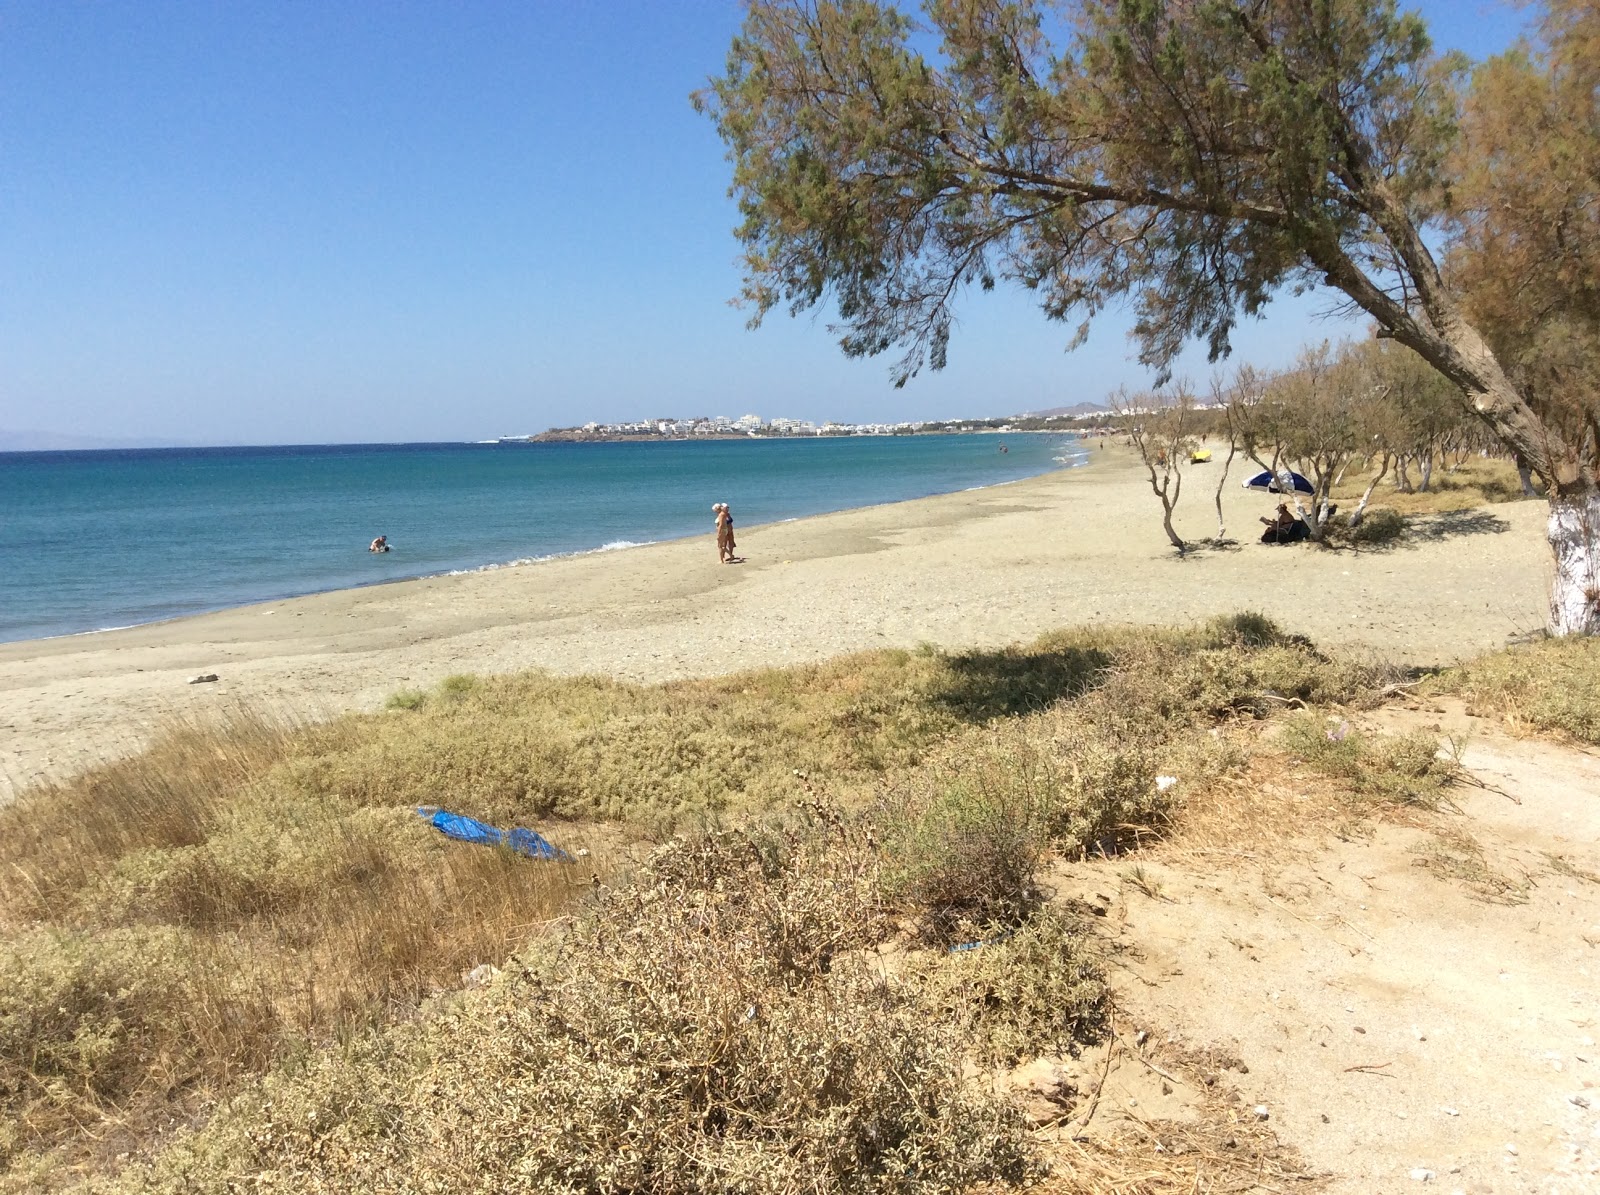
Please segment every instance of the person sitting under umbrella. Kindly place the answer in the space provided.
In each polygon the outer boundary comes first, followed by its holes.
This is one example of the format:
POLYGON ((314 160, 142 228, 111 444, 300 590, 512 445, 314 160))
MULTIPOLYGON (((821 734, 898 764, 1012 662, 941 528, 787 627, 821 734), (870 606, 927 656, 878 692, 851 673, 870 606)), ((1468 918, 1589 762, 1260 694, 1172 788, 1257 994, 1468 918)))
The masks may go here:
POLYGON ((1286 503, 1279 503, 1275 518, 1262 517, 1260 521, 1267 525, 1260 542, 1268 544, 1281 544, 1298 542, 1309 537, 1310 530, 1307 524, 1292 513, 1286 503))

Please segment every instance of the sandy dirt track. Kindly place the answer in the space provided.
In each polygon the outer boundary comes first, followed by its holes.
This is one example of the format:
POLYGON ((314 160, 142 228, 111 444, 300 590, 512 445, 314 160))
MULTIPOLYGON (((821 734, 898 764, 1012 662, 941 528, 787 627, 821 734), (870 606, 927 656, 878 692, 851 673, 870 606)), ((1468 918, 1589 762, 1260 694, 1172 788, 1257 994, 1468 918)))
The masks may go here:
MULTIPOLYGON (((709 521, 705 537, 467 575, 439 577, 275 602, 122 631, 0 646, 0 799, 33 780, 134 749, 163 721, 244 703, 317 716, 378 705, 395 689, 429 685, 452 673, 545 669, 648 681, 818 659, 853 650, 931 642, 950 648, 1008 643, 1063 625, 1098 622, 1181 623, 1239 609, 1257 609, 1324 644, 1358 645, 1394 658, 1433 663, 1473 655, 1542 625, 1548 568, 1541 502, 1518 503, 1429 520, 1411 543, 1393 550, 1360 552, 1268 547, 1253 542, 1271 502, 1227 484, 1225 510, 1242 547, 1178 558, 1166 544, 1148 484, 1122 451, 1096 452, 1090 466, 1003 486, 741 530, 742 565, 718 566, 709 521), (217 672, 219 683, 189 686, 191 675, 217 672)), ((1207 471, 1196 469, 1178 523, 1184 535, 1215 535, 1207 471)))
MULTIPOLYGON (((1120 945, 1113 974, 1126 1031, 1238 1059, 1222 1076, 1247 1108, 1265 1108, 1272 1131, 1339 1195, 1434 1189, 1444 1192, 1588 1195, 1600 1191, 1600 758, 1589 750, 1513 738, 1452 702, 1432 710, 1385 709, 1362 720, 1381 732, 1419 729, 1464 735, 1467 782, 1450 789, 1452 808, 1416 827, 1384 823, 1320 840, 1266 846, 1254 841, 1196 856, 1179 849, 1140 861, 1144 890, 1128 882, 1129 864, 1117 860, 1059 867, 1060 894, 1108 903, 1107 929, 1120 945), (1422 865, 1443 834, 1475 841, 1496 884, 1434 873, 1422 865)), ((1105 1117, 1183 1117, 1200 1094, 1182 1083, 1163 1100, 1143 1088, 1133 1097, 1114 1087, 1101 1099, 1105 1117)))

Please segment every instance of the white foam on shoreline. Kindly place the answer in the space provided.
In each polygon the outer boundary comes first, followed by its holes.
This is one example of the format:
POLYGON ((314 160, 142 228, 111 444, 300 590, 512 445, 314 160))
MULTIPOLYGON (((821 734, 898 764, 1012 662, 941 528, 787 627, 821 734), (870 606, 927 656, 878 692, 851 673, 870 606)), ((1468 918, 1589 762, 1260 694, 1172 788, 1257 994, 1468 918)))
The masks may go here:
POLYGON ((660 541, 643 541, 615 540, 594 548, 564 553, 555 553, 486 564, 470 568, 450 570, 442 573, 428 574, 428 576, 461 576, 526 566, 556 560, 614 551, 650 545, 660 541))

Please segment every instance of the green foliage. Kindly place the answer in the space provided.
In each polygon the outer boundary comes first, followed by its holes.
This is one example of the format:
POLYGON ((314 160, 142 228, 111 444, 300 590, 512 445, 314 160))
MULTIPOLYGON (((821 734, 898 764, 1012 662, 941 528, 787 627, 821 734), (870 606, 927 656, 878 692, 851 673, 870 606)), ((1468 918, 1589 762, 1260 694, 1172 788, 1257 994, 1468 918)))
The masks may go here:
POLYGON ((427 702, 427 694, 421 690, 409 689, 401 689, 390 695, 385 704, 385 709, 407 711, 419 709, 427 702))
POLYGON ((729 53, 726 73, 695 98, 729 146, 747 264, 744 297, 759 316, 781 303, 796 311, 836 297, 848 354, 907 347, 896 380, 944 363, 953 294, 1007 278, 1037 292, 1049 317, 1092 316, 1119 294, 1137 295, 1143 360, 1165 366, 1189 337, 1205 338, 1214 358, 1224 355, 1238 310, 1254 312, 1283 284, 1311 276, 1340 287, 1384 322, 1401 318, 1365 271, 1371 239, 1411 241, 1439 182, 1454 113, 1450 81, 1460 64, 1432 58, 1421 20, 1371 0, 1338 0, 1317 13, 1281 0, 1263 6, 1071 4, 1061 23, 1075 36, 1053 44, 1037 6, 1017 0, 923 6, 939 48, 931 55, 917 24, 882 2, 809 5, 797 0, 755 0, 729 53), (1385 185, 1382 193, 1346 163, 1358 159, 1385 185))
POLYGON ((1589 0, 1546 0, 1534 10, 1535 39, 1478 65, 1463 106, 1462 134, 1451 163, 1457 176, 1447 198, 1457 237, 1450 265, 1465 298, 1464 306, 1494 351, 1538 401, 1543 419, 1583 453, 1583 463, 1592 475, 1600 449, 1588 432, 1600 411, 1593 380, 1600 368, 1600 305, 1596 301, 1596 279, 1600 277, 1600 226, 1593 216, 1600 202, 1600 108, 1595 99, 1600 83, 1600 14, 1589 0))
POLYGON ((1600 744, 1600 643, 1592 639, 1550 639, 1493 653, 1452 669, 1429 682, 1432 691, 1459 694, 1474 712, 1487 716, 1497 715, 1533 730, 1556 733, 1581 743, 1600 744))

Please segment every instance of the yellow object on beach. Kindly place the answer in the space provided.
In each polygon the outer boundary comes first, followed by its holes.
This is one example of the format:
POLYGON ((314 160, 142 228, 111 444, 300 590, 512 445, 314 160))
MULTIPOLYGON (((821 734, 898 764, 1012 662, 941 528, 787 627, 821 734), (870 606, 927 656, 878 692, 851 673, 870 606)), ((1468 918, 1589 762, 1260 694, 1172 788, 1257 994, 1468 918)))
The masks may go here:
POLYGON ((1192 463, 1205 463, 1210 461, 1212 457, 1212 451, 1207 449, 1193 451, 1190 458, 1192 463))

